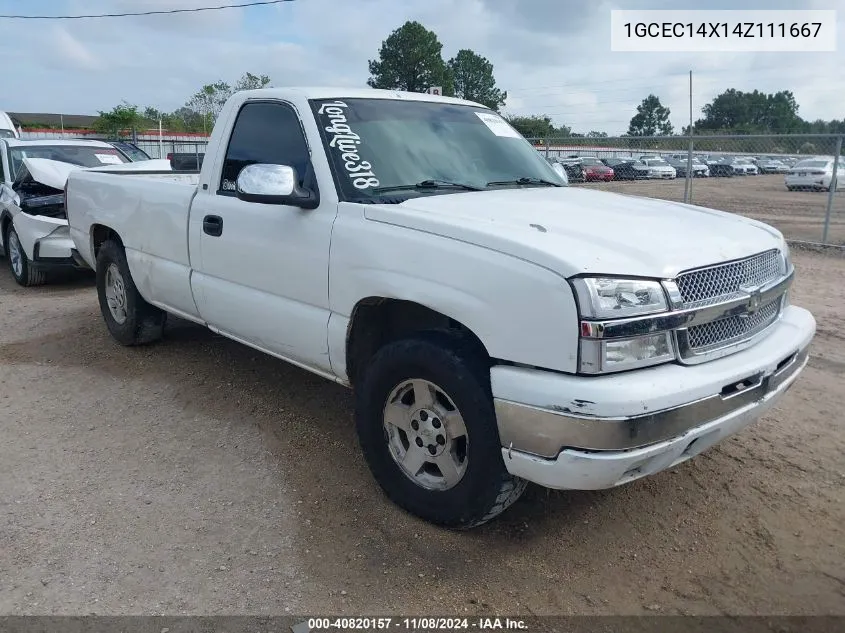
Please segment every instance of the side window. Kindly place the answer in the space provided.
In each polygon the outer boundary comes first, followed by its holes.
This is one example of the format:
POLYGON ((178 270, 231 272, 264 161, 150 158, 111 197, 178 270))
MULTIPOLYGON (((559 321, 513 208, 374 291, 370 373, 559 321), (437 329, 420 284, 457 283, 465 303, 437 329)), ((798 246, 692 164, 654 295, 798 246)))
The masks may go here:
POLYGON ((229 142, 223 166, 218 193, 231 194, 236 190, 236 183, 238 175, 245 166, 256 163, 289 165, 295 168, 299 178, 299 184, 309 186, 313 177, 307 144, 302 131, 298 117, 292 107, 281 103, 257 102, 244 104, 237 117, 229 142))

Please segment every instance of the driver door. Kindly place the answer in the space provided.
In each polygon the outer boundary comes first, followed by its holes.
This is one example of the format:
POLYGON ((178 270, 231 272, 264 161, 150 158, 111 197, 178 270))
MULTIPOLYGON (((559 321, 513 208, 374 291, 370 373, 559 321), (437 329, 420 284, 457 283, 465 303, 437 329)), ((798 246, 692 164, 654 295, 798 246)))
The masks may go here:
POLYGON ((278 101, 247 101, 237 114, 220 171, 210 186, 217 189, 196 197, 191 210, 191 231, 199 231, 199 260, 195 265, 192 282, 199 312, 212 329, 290 361, 330 373, 327 344, 328 302, 328 262, 331 231, 338 206, 324 201, 315 209, 307 210, 287 205, 246 202, 237 197, 235 184, 240 171, 245 165, 257 163, 287 165, 295 168, 301 185, 316 190, 317 186, 308 145, 297 112, 291 104, 278 101))

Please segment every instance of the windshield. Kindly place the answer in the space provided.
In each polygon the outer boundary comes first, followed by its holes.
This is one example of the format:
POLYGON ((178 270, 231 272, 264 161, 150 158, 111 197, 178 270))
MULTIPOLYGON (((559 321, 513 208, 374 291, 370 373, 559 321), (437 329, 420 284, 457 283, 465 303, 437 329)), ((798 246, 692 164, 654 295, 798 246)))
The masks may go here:
POLYGON ((24 158, 40 158, 54 160, 68 163, 85 167, 100 167, 106 165, 130 162, 114 148, 90 146, 58 145, 32 145, 11 147, 9 153, 12 180, 16 177, 24 158))
POLYGON ((151 157, 145 152, 139 148, 131 144, 125 143, 120 143, 115 146, 126 155, 131 161, 135 162, 151 160, 151 157))
POLYGON ((606 166, 601 161, 595 158, 582 158, 581 161, 583 165, 588 166, 606 166))
POLYGON ((566 184, 535 148, 500 116, 485 108, 444 103, 390 99, 351 98, 339 100, 312 100, 311 104, 338 188, 344 200, 377 202, 386 197, 426 195, 472 191, 446 185, 451 183, 478 188, 542 184, 519 179, 543 180, 561 186, 566 184), (431 180, 442 185, 421 188, 414 185, 431 180))
POLYGON ((644 161, 648 166, 665 166, 669 164, 665 161, 661 159, 651 159, 644 161))

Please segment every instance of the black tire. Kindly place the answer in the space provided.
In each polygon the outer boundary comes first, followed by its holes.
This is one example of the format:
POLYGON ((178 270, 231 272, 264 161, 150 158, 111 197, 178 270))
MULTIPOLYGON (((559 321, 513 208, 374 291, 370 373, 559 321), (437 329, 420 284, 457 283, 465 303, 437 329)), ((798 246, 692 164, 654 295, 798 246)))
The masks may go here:
POLYGON ((113 337, 124 346, 131 346, 145 344, 161 339, 166 318, 166 312, 146 302, 138 292, 130 273, 123 246, 116 241, 110 240, 101 245, 96 262, 96 284, 101 312, 108 328, 113 337), (111 265, 115 265, 122 279, 125 298, 125 320, 119 322, 113 315, 109 307, 106 291, 107 271, 111 265))
POLYGON ((410 513, 432 523, 455 529, 469 529, 491 520, 515 502, 525 490, 527 482, 509 474, 504 466, 489 381, 489 370, 465 338, 445 332, 429 332, 387 344, 373 357, 355 391, 356 424, 360 445, 371 472, 389 499, 410 513), (467 432, 466 470, 457 484, 445 490, 426 489, 411 479, 398 465, 391 454, 383 420, 384 406, 395 387, 413 379, 427 380, 448 394, 463 418, 467 432))
POLYGON ((33 267, 22 247, 17 233, 12 224, 10 223, 7 229, 3 244, 10 270, 16 282, 21 286, 28 287, 45 284, 46 276, 44 271, 33 267), (10 246, 10 240, 16 241, 19 260, 18 261, 20 273, 15 270, 15 263, 12 256, 12 250, 10 246))

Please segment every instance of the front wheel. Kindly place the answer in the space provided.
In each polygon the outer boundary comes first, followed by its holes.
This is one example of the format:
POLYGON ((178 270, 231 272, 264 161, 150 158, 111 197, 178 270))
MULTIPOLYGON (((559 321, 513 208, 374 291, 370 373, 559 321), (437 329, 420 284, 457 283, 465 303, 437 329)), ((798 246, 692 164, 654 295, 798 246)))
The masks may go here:
POLYGON ((45 275, 44 271, 34 268, 31 261, 28 258, 21 244, 17 233, 14 227, 10 225, 7 231, 6 239, 4 241, 6 254, 12 274, 18 284, 25 287, 40 285, 44 283, 45 279, 45 275))
POLYGON ((509 474, 504 465, 489 385, 489 371, 470 347, 452 335, 433 333, 388 344, 374 356, 356 390, 356 426, 363 453, 373 475, 388 497, 400 507, 429 522, 453 528, 468 529, 490 520, 512 505, 525 490, 526 482, 509 474))
POLYGON ((123 246, 115 241, 109 240, 102 245, 97 255, 96 268, 96 282, 100 307, 107 326, 112 336, 122 344, 128 346, 148 343, 161 338, 167 313, 145 301, 138 292, 130 273, 123 246))

